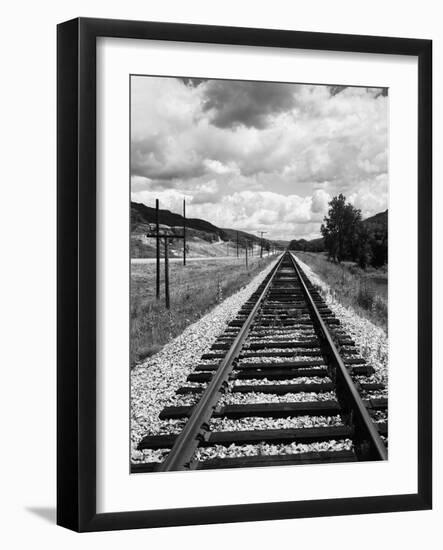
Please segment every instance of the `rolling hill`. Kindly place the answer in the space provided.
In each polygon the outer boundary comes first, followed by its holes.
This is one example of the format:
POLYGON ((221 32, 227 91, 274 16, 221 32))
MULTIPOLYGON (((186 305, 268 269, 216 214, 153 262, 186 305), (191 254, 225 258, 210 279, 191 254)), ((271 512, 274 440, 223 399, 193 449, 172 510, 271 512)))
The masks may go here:
MULTIPOLYGON (((260 237, 246 232, 227 228, 220 228, 203 219, 193 218, 186 218, 186 230, 188 250, 188 256, 206 256, 210 257, 236 254, 236 243, 238 234, 240 248, 244 248, 246 243, 251 250, 253 246, 257 250, 260 244, 260 237)), ((156 210, 141 203, 131 202, 131 258, 155 257, 155 240, 147 238, 146 234, 154 230, 156 221, 156 210)), ((171 234, 182 235, 183 227, 183 216, 170 211, 159 209, 159 222, 161 231, 166 231, 171 234)), ((172 257, 182 255, 182 244, 181 239, 172 240, 170 252, 172 257)))
MULTIPOLYGON (((147 206, 142 203, 131 202, 131 231, 135 230, 139 224, 156 224, 156 209, 147 206)), ((207 233, 213 233, 221 237, 223 236, 223 231, 218 228, 211 223, 201 219, 187 218, 186 221, 186 227, 207 233)), ((183 227, 183 216, 172 212, 168 210, 159 209, 159 224, 172 227, 177 226, 183 227)))
POLYGON ((376 229, 382 231, 387 231, 388 227, 388 210, 378 213, 371 217, 364 219, 362 224, 371 229, 376 229))
POLYGON ((298 239, 291 240, 289 244, 289 249, 292 250, 297 251, 320 252, 324 251, 324 246, 323 237, 318 238, 309 240, 303 239, 296 240, 298 239))

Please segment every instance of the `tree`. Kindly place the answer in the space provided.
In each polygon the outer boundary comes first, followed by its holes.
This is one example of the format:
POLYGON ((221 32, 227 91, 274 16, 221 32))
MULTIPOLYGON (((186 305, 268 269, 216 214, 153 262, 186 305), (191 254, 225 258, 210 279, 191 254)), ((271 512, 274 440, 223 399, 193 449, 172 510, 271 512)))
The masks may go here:
POLYGON ((362 269, 366 269, 367 266, 371 264, 372 260, 372 256, 371 237, 369 232, 367 228, 361 223, 358 234, 358 244, 357 255, 356 259, 359 265, 362 269))
POLYGON ((387 231, 374 231, 372 237, 371 241, 372 257, 371 265, 375 267, 379 267, 387 263, 388 259, 388 252, 387 231))
POLYGON ((329 202, 328 216, 324 218, 324 222, 321 226, 321 231, 329 258, 340 263, 345 259, 350 259, 357 260, 360 249, 359 235, 361 226, 361 211, 353 207, 351 203, 346 203, 346 198, 343 194, 339 194, 329 202))

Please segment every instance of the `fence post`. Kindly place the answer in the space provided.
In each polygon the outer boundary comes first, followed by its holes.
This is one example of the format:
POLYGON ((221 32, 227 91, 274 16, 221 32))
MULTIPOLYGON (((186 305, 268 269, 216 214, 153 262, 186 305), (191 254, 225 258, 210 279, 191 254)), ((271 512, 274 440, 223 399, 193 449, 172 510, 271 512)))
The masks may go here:
POLYGON ((170 309, 169 283, 169 270, 168 249, 168 236, 165 236, 165 243, 164 241, 165 252, 164 257, 165 255, 165 295, 166 309, 170 309))
POLYGON ((160 297, 160 248, 159 225, 159 199, 156 199, 156 298, 159 299, 160 297))

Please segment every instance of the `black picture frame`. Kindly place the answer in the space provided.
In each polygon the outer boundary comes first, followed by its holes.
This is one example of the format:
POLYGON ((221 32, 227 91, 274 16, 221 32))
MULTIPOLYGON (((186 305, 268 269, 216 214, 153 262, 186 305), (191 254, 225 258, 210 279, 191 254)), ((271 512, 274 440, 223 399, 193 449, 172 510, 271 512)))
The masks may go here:
POLYGON ((57 524, 77 531, 93 531, 281 519, 430 509, 432 505, 432 228, 432 44, 430 40, 336 34, 150 22, 79 18, 58 25, 57 96, 57 178, 58 182, 57 217, 58 244, 57 311, 57 379, 57 524), (418 384, 418 489, 416 494, 252 504, 110 513, 96 513, 96 207, 96 41, 97 37, 107 37, 273 47, 415 56, 418 60, 418 384))

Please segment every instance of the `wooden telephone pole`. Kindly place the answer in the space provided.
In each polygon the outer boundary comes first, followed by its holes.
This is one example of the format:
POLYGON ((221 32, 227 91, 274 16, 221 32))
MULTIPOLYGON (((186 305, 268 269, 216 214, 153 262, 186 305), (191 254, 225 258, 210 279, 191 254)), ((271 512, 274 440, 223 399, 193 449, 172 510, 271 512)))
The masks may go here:
POLYGON ((169 239, 183 239, 183 265, 186 266, 186 207, 185 200, 183 200, 183 234, 179 235, 160 233, 159 226, 159 200, 156 198, 156 211, 155 232, 145 235, 149 238, 156 238, 156 298, 160 299, 160 262, 161 258, 160 247, 160 242, 163 237, 164 241, 164 248, 165 286, 165 304, 167 309, 170 309, 169 273, 169 239))
POLYGON ((263 235, 268 232, 264 231, 260 231, 261 238, 260 239, 260 258, 264 257, 263 256, 263 235))
POLYGON ((160 297, 160 247, 159 224, 159 199, 156 199, 156 298, 159 299, 160 297))
POLYGON ((170 304, 169 281, 169 269, 168 246, 168 236, 164 236, 164 240, 165 260, 164 264, 165 270, 165 304, 167 309, 170 309, 170 304))
POLYGON ((184 198, 183 201, 183 265, 186 266, 186 203, 184 198))

